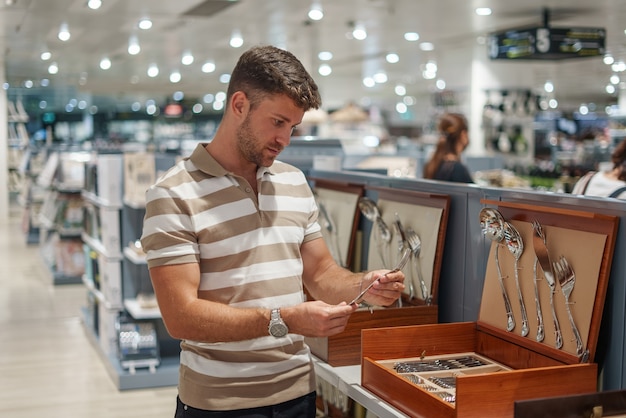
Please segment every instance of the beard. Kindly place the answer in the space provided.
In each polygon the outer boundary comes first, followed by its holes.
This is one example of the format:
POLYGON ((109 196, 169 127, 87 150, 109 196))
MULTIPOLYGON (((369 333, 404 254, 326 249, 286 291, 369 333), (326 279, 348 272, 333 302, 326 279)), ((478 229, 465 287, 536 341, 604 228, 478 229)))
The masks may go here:
POLYGON ((236 137, 237 145, 242 156, 248 161, 255 164, 259 167, 268 167, 272 165, 275 159, 274 155, 270 157, 263 155, 263 146, 261 145, 262 141, 256 136, 251 127, 250 118, 248 115, 241 125, 237 128, 236 137))

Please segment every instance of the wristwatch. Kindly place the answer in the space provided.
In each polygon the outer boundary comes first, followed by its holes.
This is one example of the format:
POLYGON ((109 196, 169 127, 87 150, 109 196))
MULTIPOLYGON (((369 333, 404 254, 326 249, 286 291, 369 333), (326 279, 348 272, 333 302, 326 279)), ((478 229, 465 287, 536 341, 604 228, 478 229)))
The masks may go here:
POLYGON ((268 328, 269 334, 277 338, 283 337, 287 335, 288 331, 288 327, 283 320, 280 314, 280 308, 275 308, 277 309, 272 309, 268 328))

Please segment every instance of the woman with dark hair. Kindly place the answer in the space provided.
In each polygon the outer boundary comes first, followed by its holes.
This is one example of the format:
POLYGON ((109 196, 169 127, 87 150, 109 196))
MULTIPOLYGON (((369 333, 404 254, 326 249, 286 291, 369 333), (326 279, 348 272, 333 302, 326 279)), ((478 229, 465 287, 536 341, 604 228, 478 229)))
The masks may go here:
POLYGON ((571 194, 602 197, 613 197, 621 199, 626 199, 626 139, 619 144, 617 145, 612 154, 611 158, 613 165, 612 170, 603 172, 590 172, 583 176, 575 185, 571 194))
POLYGON ((433 155, 424 168, 423 177, 429 179, 448 181, 454 182, 473 183, 473 180, 467 168, 461 161, 461 154, 469 143, 467 119, 462 115, 457 113, 447 113, 442 116, 439 122, 438 128, 440 135, 438 143, 433 155))

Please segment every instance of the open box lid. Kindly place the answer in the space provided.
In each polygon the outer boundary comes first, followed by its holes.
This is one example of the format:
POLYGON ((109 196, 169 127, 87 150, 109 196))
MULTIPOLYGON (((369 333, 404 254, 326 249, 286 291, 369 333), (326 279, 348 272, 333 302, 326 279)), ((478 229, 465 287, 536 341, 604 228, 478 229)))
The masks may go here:
POLYGON ((364 185, 349 182, 335 181, 326 179, 310 178, 313 183, 312 187, 320 213, 318 219, 322 229, 322 234, 334 258, 338 264, 350 269, 354 270, 356 264, 360 261, 356 253, 357 242, 356 238, 359 222, 358 200, 364 194, 364 185))
POLYGON ((371 191, 377 193, 376 205, 383 221, 387 226, 391 234, 390 239, 386 242, 382 240, 379 234, 380 230, 376 225, 372 225, 369 238, 368 259, 367 270, 383 268, 393 268, 400 257, 399 244, 399 235, 394 227, 394 223, 398 218, 405 231, 412 229, 418 235, 421 242, 421 246, 418 259, 408 263, 403 269, 407 280, 412 280, 415 287, 415 296, 413 300, 419 303, 437 304, 439 281, 442 263, 449 213, 450 199, 448 195, 380 187, 370 187, 366 186, 364 191, 371 191), (428 296, 424 299, 420 290, 420 283, 416 268, 420 268, 428 296))
MULTIPOLYGON (((516 263, 514 253, 506 244, 506 238, 492 242, 488 260, 477 326, 478 330, 528 349, 566 364, 593 361, 595 355, 618 226, 619 218, 602 214, 516 202, 481 200, 485 207, 494 209, 520 233, 523 250, 517 262, 519 291, 515 280, 516 263), (532 222, 539 222, 545 237, 545 244, 552 263, 564 256, 575 272, 575 281, 568 305, 557 277, 552 299, 554 308, 554 321, 549 286, 535 252, 535 245, 540 249, 540 244, 533 240, 535 233, 532 222), (499 280, 498 266, 500 271, 504 288, 509 300, 516 327, 508 331, 509 326, 502 287, 499 280), (578 350, 574 331, 568 313, 568 306, 574 323, 579 332, 583 350, 578 350), (523 306, 526 310, 528 334, 522 337, 523 321, 523 306), (540 319, 540 311, 544 327, 543 339, 538 338, 540 319), (560 349, 556 329, 560 327, 562 344, 560 349)), ((504 363, 508 363, 507 358, 500 358, 504 363)), ((494 351, 488 355, 498 356, 494 351)))

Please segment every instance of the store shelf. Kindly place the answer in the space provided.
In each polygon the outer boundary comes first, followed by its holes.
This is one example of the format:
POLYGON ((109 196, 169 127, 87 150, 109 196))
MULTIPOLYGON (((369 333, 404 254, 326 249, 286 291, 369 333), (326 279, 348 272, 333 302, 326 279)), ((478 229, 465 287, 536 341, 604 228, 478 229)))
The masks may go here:
POLYGON ((139 265, 147 265, 146 257, 144 256, 139 255, 129 247, 126 247, 123 249, 123 253, 126 258, 134 264, 139 265))
POLYGON ((128 390, 172 386, 178 385, 179 369, 179 361, 178 357, 166 357, 161 359, 159 364, 153 372, 146 368, 136 369, 133 374, 129 370, 122 368, 119 360, 115 354, 108 354, 103 351, 98 337, 94 332, 93 327, 89 326, 88 313, 86 309, 83 312, 85 319, 85 330, 89 340, 97 351, 106 367, 108 373, 116 386, 120 390, 128 390))
POLYGON ((144 308, 140 306, 139 302, 135 299, 124 299, 124 306, 127 311, 133 318, 138 320, 153 319, 159 319, 162 317, 160 311, 158 307, 152 308, 144 308))
POLYGON ((101 242, 93 238, 87 234, 83 232, 80 236, 83 241, 84 242, 98 253, 108 259, 115 260, 119 260, 122 258, 122 254, 118 252, 108 250, 101 242))

